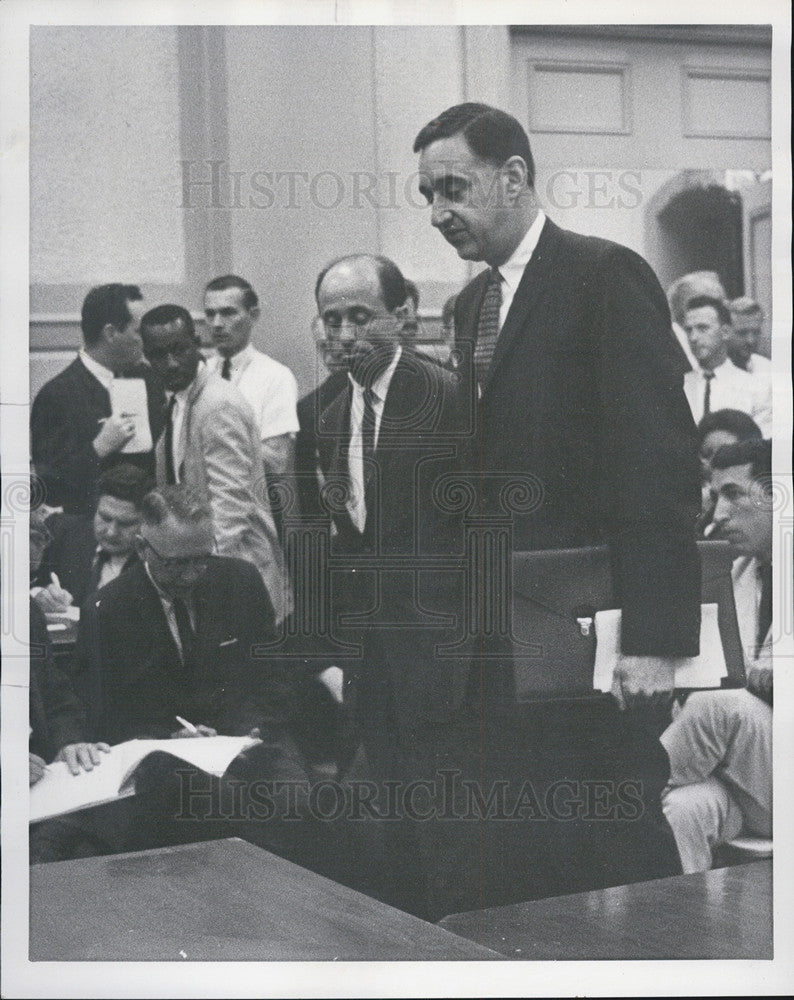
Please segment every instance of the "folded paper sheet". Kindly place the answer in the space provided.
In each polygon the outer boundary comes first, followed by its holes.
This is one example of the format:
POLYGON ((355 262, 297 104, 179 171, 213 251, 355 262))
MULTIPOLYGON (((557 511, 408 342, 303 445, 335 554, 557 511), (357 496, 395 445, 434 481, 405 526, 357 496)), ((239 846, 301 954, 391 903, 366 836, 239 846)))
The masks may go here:
POLYGON ((133 419, 135 428, 134 436, 120 449, 123 454, 137 453, 150 451, 153 446, 148 411, 146 384, 143 379, 132 378, 128 379, 115 379, 111 384, 110 391, 112 412, 114 416, 123 416, 133 419))
POLYGON ((114 746, 109 753, 100 753, 101 763, 90 772, 81 770, 79 774, 72 775, 63 761, 48 765, 43 778, 30 788, 30 823, 35 822, 129 796, 134 794, 133 772, 145 757, 156 751, 167 752, 211 774, 221 775, 237 755, 258 741, 247 737, 218 736, 195 738, 156 740, 134 740, 114 746))
MULTIPOLYGON (((702 604, 701 611, 700 656, 682 660, 675 672, 675 687, 680 689, 691 688, 719 688, 721 679, 728 675, 718 623, 718 604, 702 604)), ((619 658, 621 626, 621 610, 606 610, 595 612, 596 650, 593 688, 608 693, 611 689, 614 670, 619 658)))

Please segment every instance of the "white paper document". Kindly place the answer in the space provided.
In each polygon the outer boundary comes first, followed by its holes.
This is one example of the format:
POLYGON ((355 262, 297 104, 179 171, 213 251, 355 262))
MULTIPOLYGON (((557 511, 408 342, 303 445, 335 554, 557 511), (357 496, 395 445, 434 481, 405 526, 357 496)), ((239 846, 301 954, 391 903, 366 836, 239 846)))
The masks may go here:
MULTIPOLYGON (((721 679, 728 675, 718 623, 718 604, 702 604, 701 611, 700 652, 698 657, 684 659, 675 671, 675 688, 719 688, 721 679)), ((620 653, 621 611, 616 609, 595 612, 596 651, 593 688, 607 693, 611 690, 614 670, 618 662, 620 653)))
POLYGON ((81 770, 79 774, 72 775, 63 761, 48 765, 43 778, 30 788, 30 803, 29 822, 35 822, 129 796, 134 794, 133 772, 141 761, 152 752, 160 750, 171 754, 211 774, 221 775, 237 755, 258 741, 249 737, 217 736, 213 737, 155 740, 134 740, 114 746, 109 753, 100 753, 101 764, 89 772, 81 770))
POLYGON ((151 451, 153 446, 148 411, 146 384, 143 379, 131 378, 129 379, 114 379, 110 387, 110 394, 112 414, 117 417, 123 416, 134 421, 135 431, 134 435, 120 451, 125 454, 151 451))

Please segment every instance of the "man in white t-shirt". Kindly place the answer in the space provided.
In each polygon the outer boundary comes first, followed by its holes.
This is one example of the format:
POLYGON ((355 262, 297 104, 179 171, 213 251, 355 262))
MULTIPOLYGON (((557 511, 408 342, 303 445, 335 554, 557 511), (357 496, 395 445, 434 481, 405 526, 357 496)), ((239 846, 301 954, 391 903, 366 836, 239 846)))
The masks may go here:
POLYGON ((750 414, 765 436, 771 436, 772 418, 771 381, 767 374, 752 374, 737 367, 728 357, 728 346, 732 331, 730 311, 725 303, 713 297, 704 295, 691 298, 687 304, 683 324, 698 367, 684 374, 684 390, 694 418, 697 423, 708 413, 724 409, 735 409, 750 414))
POLYGON ((226 275, 213 280, 205 287, 204 308, 207 325, 217 352, 208 362, 210 371, 231 382, 251 405, 260 431, 263 461, 269 481, 290 481, 294 473, 295 437, 299 428, 297 416, 297 384, 291 369, 251 346, 252 330, 260 315, 258 297, 249 282, 235 275, 226 275))

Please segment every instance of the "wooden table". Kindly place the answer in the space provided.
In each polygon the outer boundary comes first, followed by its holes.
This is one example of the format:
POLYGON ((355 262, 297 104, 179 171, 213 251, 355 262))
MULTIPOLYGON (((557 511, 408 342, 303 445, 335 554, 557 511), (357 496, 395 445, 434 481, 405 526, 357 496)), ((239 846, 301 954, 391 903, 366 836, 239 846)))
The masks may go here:
POLYGON ((313 873, 237 838, 150 851, 31 866, 30 956, 32 960, 474 960, 501 958, 496 953, 313 873))
POLYGON ((539 960, 574 959, 772 959, 772 861, 763 861, 699 873, 447 916, 439 925, 512 958, 539 960))

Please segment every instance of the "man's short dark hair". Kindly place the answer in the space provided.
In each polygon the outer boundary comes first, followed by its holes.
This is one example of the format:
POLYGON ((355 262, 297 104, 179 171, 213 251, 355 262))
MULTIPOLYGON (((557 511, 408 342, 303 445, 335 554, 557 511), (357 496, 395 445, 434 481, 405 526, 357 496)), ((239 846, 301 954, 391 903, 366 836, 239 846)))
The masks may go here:
POLYGON ((107 495, 119 500, 131 503, 140 510, 144 496, 152 490, 154 485, 153 481, 149 475, 141 469, 128 463, 120 463, 104 471, 99 477, 97 483, 97 495, 101 497, 107 495))
POLYGON ((685 313, 691 310, 706 307, 712 307, 715 311, 721 325, 731 325, 732 321, 730 312, 725 302, 712 296, 704 295, 698 295, 687 300, 685 307, 685 313))
POLYGON ((319 300, 319 292, 323 281, 328 273, 339 264, 361 260, 368 260, 374 263, 379 278, 382 300, 387 311, 392 312, 397 308, 405 303, 408 296, 408 292, 405 279, 400 270, 394 262, 384 256, 365 254, 353 254, 338 258, 329 263, 319 274, 315 286, 315 300, 319 300))
POLYGON ((93 346, 99 341, 103 328, 109 324, 121 331, 125 330, 132 319, 127 303, 131 301, 140 301, 143 297, 139 286, 114 283, 93 287, 84 299, 81 312, 81 327, 85 345, 89 347, 93 346))
POLYGON ((142 519, 145 524, 155 526, 161 525, 170 515, 183 524, 195 524, 212 518, 212 512, 208 497, 204 492, 182 484, 161 486, 149 492, 143 499, 141 506, 142 519))
POLYGON ((179 322, 195 340, 195 325, 191 314, 185 307, 174 304, 164 304, 154 307, 145 313, 141 320, 141 329, 142 333, 154 327, 168 325, 179 322))
POLYGON ((245 309, 249 310, 258 306, 258 296, 249 282, 243 278, 236 275, 231 274, 215 278, 206 285, 205 292, 216 291, 224 291, 230 289, 238 289, 243 292, 242 303, 245 309))
POLYGON ((698 425, 698 436, 701 443, 709 433, 720 430, 725 431, 736 436, 739 441, 752 440, 761 440, 763 435, 759 427, 750 415, 742 411, 727 408, 710 412, 703 417, 698 425))
POLYGON ((742 441, 720 447, 711 458, 711 468, 720 470, 747 465, 751 465, 751 475, 753 479, 769 479, 771 472, 772 443, 770 439, 742 441))
POLYGON ((519 156, 526 162, 529 186, 534 187, 535 167, 528 137, 520 122, 511 115, 494 107, 481 103, 467 102, 449 108, 425 125, 416 137, 413 148, 416 154, 437 140, 463 135, 472 153, 499 168, 512 156, 519 156))
POLYGON ((755 300, 747 296, 742 296, 732 300, 727 304, 732 315, 741 316, 764 316, 764 310, 755 300))

